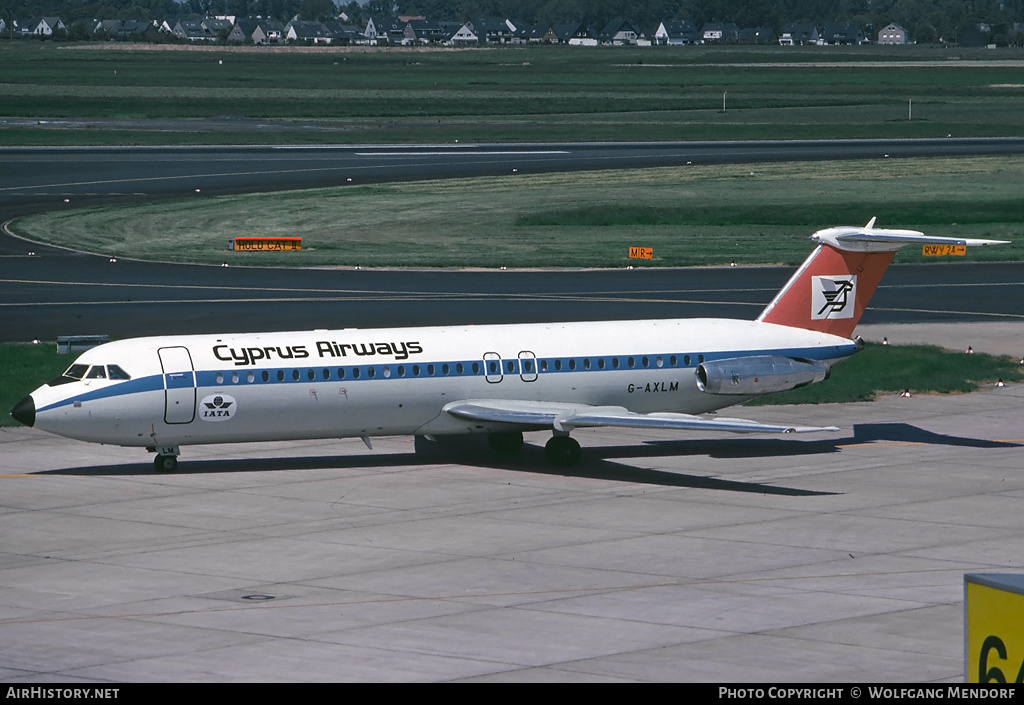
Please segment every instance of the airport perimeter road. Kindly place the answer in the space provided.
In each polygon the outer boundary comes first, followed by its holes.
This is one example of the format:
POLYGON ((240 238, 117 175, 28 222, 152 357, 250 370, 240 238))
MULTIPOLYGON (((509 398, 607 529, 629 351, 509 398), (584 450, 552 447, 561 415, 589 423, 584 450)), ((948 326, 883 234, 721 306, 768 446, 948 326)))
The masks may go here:
POLYGON ((24 428, 0 429, 0 530, 5 558, 0 565, 0 679, 7 682, 480 681, 955 683, 963 681, 963 574, 1019 571, 1024 542, 1023 385, 963 395, 898 397, 865 404, 744 408, 743 416, 774 422, 836 424, 842 432, 808 437, 711 437, 668 432, 577 429, 585 460, 571 471, 553 471, 541 460, 545 434, 529 434, 521 459, 496 464, 486 455, 435 463, 417 462, 410 438, 375 438, 373 452, 357 440, 184 448, 178 474, 158 475, 142 450, 83 444, 24 428))

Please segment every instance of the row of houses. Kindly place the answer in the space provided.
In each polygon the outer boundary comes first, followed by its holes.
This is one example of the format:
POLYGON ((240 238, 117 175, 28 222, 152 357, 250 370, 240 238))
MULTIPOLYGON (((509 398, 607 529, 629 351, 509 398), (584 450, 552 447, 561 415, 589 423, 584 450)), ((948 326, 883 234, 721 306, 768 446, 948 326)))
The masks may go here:
MULTIPOLYGON (((786 26, 780 35, 771 27, 740 28, 733 23, 708 23, 699 28, 691 22, 671 20, 662 21, 656 28, 644 30, 621 18, 613 20, 599 30, 580 22, 561 25, 536 25, 513 19, 481 19, 463 23, 434 21, 421 17, 389 18, 371 17, 364 27, 347 24, 343 14, 337 21, 313 22, 295 19, 285 24, 273 19, 222 17, 157 21, 81 19, 74 23, 82 34, 113 39, 156 41, 171 37, 184 42, 228 42, 260 45, 282 43, 325 45, 399 45, 436 44, 452 46, 541 43, 586 46, 609 45, 689 45, 719 43, 778 43, 784 45, 850 45, 876 42, 880 44, 908 44, 908 31, 892 23, 870 38, 862 26, 851 24, 794 24, 786 26)), ((58 16, 15 21, 13 35, 46 37, 71 30, 58 16)), ((0 32, 6 28, 0 18, 0 32)))

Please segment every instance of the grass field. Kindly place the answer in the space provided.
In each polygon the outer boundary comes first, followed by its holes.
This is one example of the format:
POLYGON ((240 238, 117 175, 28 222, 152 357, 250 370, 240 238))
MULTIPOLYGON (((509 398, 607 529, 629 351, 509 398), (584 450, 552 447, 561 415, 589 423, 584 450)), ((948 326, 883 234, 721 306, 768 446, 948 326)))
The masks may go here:
POLYGON ((66 130, 13 128, 0 130, 0 144, 264 142, 392 142, 737 139, 1024 135, 1023 49, 976 50, 929 47, 512 47, 469 49, 306 49, 157 47, 0 41, 0 113, 8 116, 80 119, 194 119, 194 129, 173 133, 97 125, 66 130), (332 131, 224 132, 204 119, 240 117, 322 124, 332 131))
MULTIPOLYGON (((597 267, 747 264, 799 264, 810 251, 809 235, 817 229, 840 224, 863 224, 876 215, 879 226, 919 229, 929 234, 1011 240, 1012 245, 971 249, 966 256, 946 260, 1024 260, 1024 156, 688 167, 497 177, 342 187, 306 191, 209 198, 47 213, 15 221, 11 230, 24 237, 114 256, 173 261, 258 265, 440 267, 597 267), (304 237, 304 251, 284 253, 228 252, 227 243, 238 234, 304 237), (654 248, 653 261, 629 260, 630 246, 654 248)), ((905 248, 897 261, 921 261, 921 249, 905 248)))

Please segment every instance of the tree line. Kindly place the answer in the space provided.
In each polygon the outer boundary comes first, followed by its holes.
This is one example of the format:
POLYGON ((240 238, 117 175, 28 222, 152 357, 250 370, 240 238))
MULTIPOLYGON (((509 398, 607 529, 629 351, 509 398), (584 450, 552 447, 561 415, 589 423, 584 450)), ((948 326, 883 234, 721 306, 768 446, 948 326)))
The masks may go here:
POLYGON ((58 16, 68 24, 82 18, 146 20, 215 15, 262 16, 286 22, 297 16, 304 20, 328 20, 345 11, 351 24, 364 24, 372 16, 423 16, 432 20, 463 21, 481 18, 514 18, 530 24, 555 25, 582 22, 599 30, 612 19, 625 17, 639 29, 654 29, 661 21, 670 19, 689 20, 699 27, 708 22, 730 22, 742 27, 770 27, 778 31, 790 23, 850 23, 878 29, 895 22, 910 32, 912 38, 920 42, 954 41, 962 30, 980 23, 988 24, 994 34, 1014 32, 1015 24, 1024 21, 1024 0, 454 0, 372 0, 362 5, 354 1, 337 6, 332 0, 127 0, 0 0, 0 16, 10 25, 12 20, 48 16, 58 16))

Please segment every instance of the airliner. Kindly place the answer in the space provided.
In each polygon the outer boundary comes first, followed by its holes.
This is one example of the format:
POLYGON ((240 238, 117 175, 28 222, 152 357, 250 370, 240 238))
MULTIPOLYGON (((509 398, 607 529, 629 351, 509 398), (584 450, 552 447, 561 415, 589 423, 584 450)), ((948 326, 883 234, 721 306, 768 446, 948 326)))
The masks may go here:
POLYGON ((414 435, 417 453, 427 455, 445 436, 486 433, 489 446, 500 455, 514 455, 523 444, 523 431, 552 431, 544 449, 548 463, 570 467, 581 459, 581 447, 570 433, 581 427, 629 427, 706 432, 777 433, 838 431, 835 427, 771 424, 707 414, 758 397, 827 380, 831 367, 864 347, 850 336, 896 251, 903 245, 975 246, 1000 244, 1006 241, 933 237, 917 231, 874 228, 874 217, 865 227, 834 226, 814 233, 815 250, 754 321, 709 318, 432 327, 322 330, 272 333, 146 337, 110 342, 85 351, 62 375, 23 398, 10 413, 18 422, 69 438, 150 450, 159 472, 175 471, 182 445, 358 437, 369 447, 374 436, 414 435))

